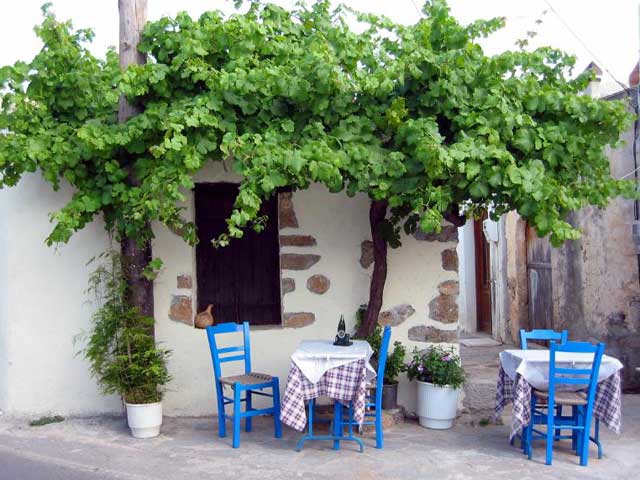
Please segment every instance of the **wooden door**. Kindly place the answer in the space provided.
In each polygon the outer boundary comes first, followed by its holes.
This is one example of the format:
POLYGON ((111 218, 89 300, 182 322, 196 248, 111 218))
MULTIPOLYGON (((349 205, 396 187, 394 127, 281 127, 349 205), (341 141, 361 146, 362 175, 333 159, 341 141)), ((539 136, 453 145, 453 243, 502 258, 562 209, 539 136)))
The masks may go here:
POLYGON ((483 228, 483 219, 487 218, 486 213, 482 218, 474 221, 475 264, 476 296, 477 331, 492 334, 492 324, 491 285, 490 258, 490 246, 484 235, 483 228))
POLYGON ((547 238, 539 238, 533 228, 527 226, 526 236, 527 246, 527 263, 528 285, 529 315, 529 329, 553 329, 552 283, 551 256, 551 246, 547 238))
POLYGON ((266 227, 260 234, 248 228, 241 239, 232 239, 227 247, 214 248, 210 241, 226 231, 226 219, 230 216, 238 190, 238 185, 228 183, 198 184, 195 189, 195 209, 199 243, 196 248, 198 312, 204 310, 208 304, 213 304, 213 311, 216 322, 242 322, 246 320, 255 325, 281 324, 279 256, 279 245, 277 221, 277 196, 264 202, 260 214, 269 216, 266 227))

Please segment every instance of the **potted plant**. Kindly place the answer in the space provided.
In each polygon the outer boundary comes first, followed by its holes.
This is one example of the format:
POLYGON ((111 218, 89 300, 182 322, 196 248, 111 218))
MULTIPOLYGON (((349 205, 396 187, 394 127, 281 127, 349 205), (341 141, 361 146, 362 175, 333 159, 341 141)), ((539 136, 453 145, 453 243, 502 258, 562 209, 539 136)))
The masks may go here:
POLYGON ((412 362, 407 366, 408 379, 417 381, 417 412, 421 426, 433 429, 450 429, 456 416, 460 391, 465 379, 465 374, 458 355, 454 352, 453 348, 448 349, 438 346, 434 346, 425 351, 414 349, 412 362))
POLYGON ((153 334, 154 319, 140 315, 136 309, 129 306, 126 300, 128 288, 123 275, 121 257, 117 252, 109 251, 96 258, 101 261, 98 268, 90 275, 88 292, 93 295, 100 306, 93 315, 91 329, 85 336, 89 340, 81 353, 89 362, 91 372, 105 394, 119 394, 126 406, 128 424, 134 437, 139 438, 147 438, 159 435, 162 419, 162 388, 170 379, 166 364, 170 352, 157 346, 153 334))
MULTIPOLYGON (((405 347, 399 341, 395 341, 393 351, 387 355, 383 381, 382 408, 387 410, 397 408, 398 381, 397 379, 398 375, 406 370, 406 366, 404 362, 406 351, 405 347)), ((371 363, 377 367, 377 362, 379 357, 383 330, 380 326, 376 326, 374 332, 364 339, 371 345, 373 352, 371 363)), ((356 317, 356 329, 366 310, 366 305, 362 305, 358 311, 356 317)))

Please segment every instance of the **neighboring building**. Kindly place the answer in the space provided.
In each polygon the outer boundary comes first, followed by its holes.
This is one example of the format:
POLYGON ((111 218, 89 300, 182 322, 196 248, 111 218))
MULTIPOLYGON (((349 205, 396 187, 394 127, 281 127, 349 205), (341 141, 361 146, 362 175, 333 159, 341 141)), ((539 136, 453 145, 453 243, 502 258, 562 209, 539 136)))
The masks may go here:
MULTIPOLYGON (((367 197, 332 194, 317 184, 308 190, 281 194, 264 207, 272 216, 267 230, 260 235, 252 233, 223 250, 213 250, 208 243, 232 203, 236 178, 219 165, 212 164, 198 175, 186 212, 198 225, 204 241, 194 249, 165 227, 155 225, 154 255, 162 258, 165 265, 155 283, 156 338, 173 352, 168 365, 174 380, 168 385, 164 406, 167 415, 200 415, 216 413, 211 361, 205 333, 193 327, 193 315, 212 303, 217 321, 249 320, 252 325, 253 368, 280 376, 284 388, 293 351, 302 339, 333 339, 341 313, 352 327, 357 308, 367 301, 372 266, 367 197)), ((74 344, 74 337, 89 327, 93 306, 87 303, 88 260, 108 247, 109 241, 100 222, 96 222, 74 236, 68 245, 48 249, 43 242, 51 227, 47 215, 65 204, 71 193, 69 189, 56 193, 36 174, 25 177, 18 186, 0 191, 0 409, 9 414, 88 414, 120 411, 120 403, 116 397, 102 397, 89 373, 87 363, 76 354, 81 344, 74 344)), ((393 325, 393 338, 406 345, 408 351, 432 341, 458 344, 458 277, 457 228, 447 224, 440 235, 418 235, 404 238, 402 248, 389 251, 389 269, 381 321, 393 325)), ((414 404, 414 387, 403 377, 398 400, 411 411, 414 404)), ((463 291, 461 310, 466 311, 466 298, 463 291)))
MULTIPOLYGON (((638 219, 638 207, 634 201, 617 198, 605 209, 589 207, 570 215, 568 221, 582 230, 582 239, 566 242, 561 248, 552 248, 546 238, 542 239, 514 212, 504 216, 499 222, 485 221, 485 229, 489 234, 479 242, 489 251, 489 267, 488 271, 491 296, 492 323, 488 333, 498 340, 508 343, 518 343, 518 329, 548 328, 569 330, 570 339, 607 343, 606 353, 619 358, 625 366, 623 373, 623 388, 628 391, 640 391, 640 375, 635 369, 640 366, 640 249, 640 223, 638 219)), ((634 152, 635 126, 622 134, 623 145, 608 152, 612 175, 617 178, 635 178, 638 166, 634 152)), ((636 111, 636 91, 627 90, 606 96, 604 100, 624 100, 628 102, 630 111, 636 111)), ((600 88, 598 79, 588 89, 587 94, 598 95, 600 88)), ((482 286, 468 285, 468 289, 480 292, 482 286)), ((462 329, 473 332, 473 326, 463 324, 462 329)), ((596 65, 589 66, 599 73, 596 65)))

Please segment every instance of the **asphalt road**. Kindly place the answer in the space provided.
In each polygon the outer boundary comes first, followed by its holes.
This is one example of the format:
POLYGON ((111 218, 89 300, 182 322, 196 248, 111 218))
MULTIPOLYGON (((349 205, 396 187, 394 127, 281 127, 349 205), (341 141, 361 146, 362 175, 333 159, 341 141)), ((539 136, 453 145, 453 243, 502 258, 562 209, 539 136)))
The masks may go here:
POLYGON ((42 459, 36 459, 21 455, 5 450, 0 450, 0 480, 119 480, 123 477, 118 477, 98 471, 100 469, 92 470, 82 467, 78 467, 56 464, 48 462, 42 459))

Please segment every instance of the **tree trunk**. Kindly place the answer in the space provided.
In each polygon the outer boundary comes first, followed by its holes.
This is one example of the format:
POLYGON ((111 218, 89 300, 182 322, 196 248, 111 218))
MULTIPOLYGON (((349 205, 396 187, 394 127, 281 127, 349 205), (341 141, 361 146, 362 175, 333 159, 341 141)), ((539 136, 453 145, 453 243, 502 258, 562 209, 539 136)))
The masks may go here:
MULTIPOLYGON (((131 306, 137 308, 140 314, 154 318, 153 282, 144 277, 143 273, 152 258, 150 239, 150 225, 146 225, 146 231, 142 236, 144 241, 130 237, 126 237, 121 240, 121 250, 123 262, 123 271, 129 287, 128 297, 131 306)), ((139 52, 137 48, 140 40, 140 35, 146 20, 147 0, 118 0, 119 14, 119 60, 120 68, 124 70, 131 64, 144 64, 146 60, 145 55, 139 52)), ((122 123, 141 112, 143 108, 127 101, 125 97, 121 96, 119 103, 118 121, 122 123)), ((135 176, 132 159, 124 158, 123 163, 129 170, 128 181, 133 186, 138 185, 139 181, 135 176)))
POLYGON ((367 310, 363 320, 356 334, 359 338, 363 338, 373 333, 377 324, 380 311, 382 306, 384 289, 387 273, 387 254, 388 244, 381 231, 380 224, 386 217, 388 204, 386 200, 371 201, 369 216, 373 247, 374 266, 370 284, 370 292, 367 310))

